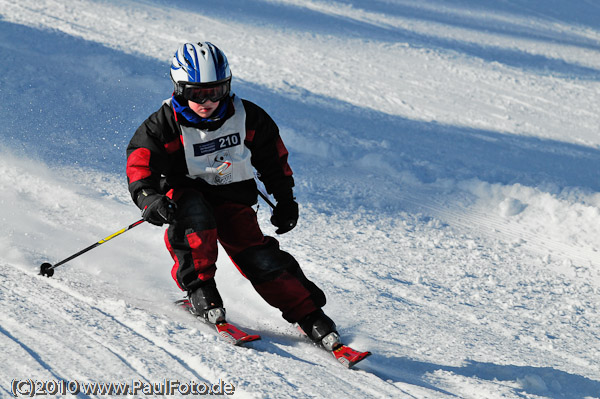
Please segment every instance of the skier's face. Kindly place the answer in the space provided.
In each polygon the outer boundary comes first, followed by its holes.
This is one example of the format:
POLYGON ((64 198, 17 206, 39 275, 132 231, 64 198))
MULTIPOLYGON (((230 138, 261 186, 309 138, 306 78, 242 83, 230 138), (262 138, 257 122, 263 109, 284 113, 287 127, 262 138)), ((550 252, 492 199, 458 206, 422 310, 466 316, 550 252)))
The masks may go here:
POLYGON ((192 101, 188 101, 190 108, 197 114, 202 118, 206 118, 210 117, 215 110, 219 105, 221 101, 213 102, 209 100, 201 104, 192 101))

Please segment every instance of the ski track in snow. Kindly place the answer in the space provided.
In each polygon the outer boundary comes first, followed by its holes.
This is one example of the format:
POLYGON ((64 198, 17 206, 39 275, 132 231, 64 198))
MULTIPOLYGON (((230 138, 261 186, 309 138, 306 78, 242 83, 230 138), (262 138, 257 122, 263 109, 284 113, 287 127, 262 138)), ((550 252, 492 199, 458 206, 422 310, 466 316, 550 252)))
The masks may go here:
MULTIPOLYGON (((4 355, 0 373, 0 397, 10 396, 10 380, 21 378, 114 382, 176 380, 215 383, 220 379, 234 384, 240 398, 600 398, 600 193, 600 113, 600 7, 592 2, 518 0, 501 2, 380 0, 374 2, 309 0, 232 1, 209 6, 193 1, 136 0, 0 1, 0 53, 4 60, 0 83, 2 133, 0 167, 0 220, 4 229, 0 237, 0 343, 4 355), (264 303, 224 256, 219 259, 217 280, 232 321, 264 338, 242 349, 219 340, 212 330, 170 304, 181 296, 168 274, 172 262, 162 243, 162 229, 145 224, 59 268, 51 279, 36 275, 39 263, 57 261, 140 218, 125 189, 124 149, 134 129, 172 90, 165 73, 169 58, 180 41, 212 40, 228 54, 234 76, 233 90, 265 107, 279 124, 295 174, 301 217, 298 228, 278 239, 328 295, 327 313, 333 316, 344 339, 355 348, 374 352, 354 370, 343 369, 330 355, 308 343, 271 308, 264 303)), ((273 235, 266 203, 257 212, 265 233, 273 235)))
MULTIPOLYGON (((360 391, 366 397, 391 397, 403 391, 391 384, 383 382, 374 384, 364 372, 346 370, 336 365, 332 357, 291 334, 287 338, 271 336, 268 342, 257 342, 251 345, 255 349, 235 347, 218 339, 208 326, 203 325, 174 307, 161 309, 164 314, 132 306, 119 297, 119 292, 112 292, 109 284, 103 284, 102 291, 96 286, 60 279, 48 279, 19 268, 5 266, 3 273, 2 294, 12 306, 5 309, 2 332, 9 341, 6 346, 15 359, 29 356, 38 365, 21 370, 33 378, 66 378, 97 381, 161 381, 166 374, 187 381, 209 382, 223 379, 236 385, 236 397, 263 397, 262 392, 270 387, 275 395, 305 397, 298 393, 306 391, 306 397, 312 397, 311 393, 331 389, 330 394, 353 395, 360 391), (310 387, 316 382, 308 378, 293 383, 296 371, 307 376, 327 373, 329 382, 340 381, 334 386, 310 387), (344 382, 346 373, 355 373, 350 382, 344 382), (287 386, 279 386, 282 376, 287 382, 287 386), (29 294, 32 286, 37 288, 35 294, 29 294), (16 287, 15 280, 25 284, 16 287), (42 331, 44 342, 38 342, 42 331), (84 358, 76 353, 87 353, 84 358), (101 291, 106 297, 97 297, 101 291), (92 292, 94 296, 88 296, 85 292, 92 292), (26 301, 16 300, 27 297, 26 301)), ((3 379, 10 379, 5 369, 3 379)))

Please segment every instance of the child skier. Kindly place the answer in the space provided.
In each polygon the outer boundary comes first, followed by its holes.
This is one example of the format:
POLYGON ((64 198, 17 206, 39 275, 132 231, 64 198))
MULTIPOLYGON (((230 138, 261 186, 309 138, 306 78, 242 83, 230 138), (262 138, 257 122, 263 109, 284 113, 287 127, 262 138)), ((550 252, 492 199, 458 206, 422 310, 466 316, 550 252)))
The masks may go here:
POLYGON ((257 188, 254 178, 254 171, 277 201, 270 222, 277 227, 276 234, 283 234, 294 228, 298 218, 298 207, 293 194, 294 179, 287 161, 288 153, 280 137, 277 125, 262 108, 233 94, 230 89, 232 75, 225 54, 210 42, 181 44, 172 58, 170 73, 174 86, 174 94, 137 129, 127 148, 127 176, 132 199, 141 210, 144 221, 160 226, 170 224, 165 234, 166 245, 174 261, 171 273, 178 286, 187 293, 194 312, 210 323, 225 321, 225 309, 215 282, 218 240, 238 268, 267 303, 281 310, 283 318, 291 323, 297 323, 310 338, 331 351, 341 344, 334 322, 321 309, 327 303, 323 291, 307 278, 294 258, 280 248, 277 240, 261 232, 253 206, 257 201, 257 188))

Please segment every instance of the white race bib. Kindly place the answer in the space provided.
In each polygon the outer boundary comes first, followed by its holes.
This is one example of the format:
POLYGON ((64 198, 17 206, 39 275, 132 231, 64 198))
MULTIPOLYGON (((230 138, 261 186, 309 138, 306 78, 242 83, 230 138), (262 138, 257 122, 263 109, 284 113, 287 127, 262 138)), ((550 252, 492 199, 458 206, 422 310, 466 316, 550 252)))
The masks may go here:
POLYGON ((246 133, 245 121, 246 115, 241 99, 234 95, 233 103, 235 110, 234 115, 225 122, 219 129, 212 131, 190 127, 181 126, 185 156, 190 178, 200 178, 212 185, 221 185, 253 179, 254 175, 250 159, 251 155, 250 151, 244 144, 246 133))

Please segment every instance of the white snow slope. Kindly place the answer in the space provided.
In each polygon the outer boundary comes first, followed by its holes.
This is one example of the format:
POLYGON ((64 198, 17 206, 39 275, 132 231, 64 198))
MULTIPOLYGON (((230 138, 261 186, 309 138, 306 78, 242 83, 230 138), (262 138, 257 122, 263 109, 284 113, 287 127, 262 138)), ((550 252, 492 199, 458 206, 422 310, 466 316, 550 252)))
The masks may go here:
MULTIPOLYGON (((272 0, 207 2, 191 0, 0 0, 0 221, 0 397, 9 397, 20 380, 148 384, 169 381, 232 384, 236 398, 600 398, 600 3, 592 0, 370 0, 272 0), (137 220, 140 213, 129 199, 124 171, 126 146, 136 127, 172 93, 167 71, 171 55, 181 42, 211 40, 229 55, 236 93, 263 106, 280 126, 296 179, 301 218, 296 230, 277 238, 328 296, 326 308, 348 344, 374 353, 354 370, 344 369, 328 354, 307 342, 257 295, 224 255, 219 258, 217 279, 231 320, 264 337, 249 348, 232 347, 190 316, 174 308, 171 302, 183 296, 169 276, 172 262, 163 244, 163 229, 145 223, 58 268, 52 279, 37 275, 40 263, 59 261, 137 220)), ((257 211, 266 234, 274 234, 266 204, 257 211)), ((109 397, 82 391, 78 397, 109 397)), ((188 397, 178 389, 172 397, 188 397)))

